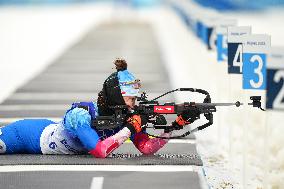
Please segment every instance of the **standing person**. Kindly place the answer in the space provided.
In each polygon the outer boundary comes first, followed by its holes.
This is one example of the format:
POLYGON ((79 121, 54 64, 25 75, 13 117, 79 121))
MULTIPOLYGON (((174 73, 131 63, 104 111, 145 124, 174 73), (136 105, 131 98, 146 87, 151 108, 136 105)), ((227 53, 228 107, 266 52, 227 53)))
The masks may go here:
MULTIPOLYGON (((65 114, 63 120, 57 123, 47 119, 26 119, 20 120, 5 126, 0 129, 0 154, 13 154, 20 153, 43 154, 84 154, 88 153, 98 158, 105 158, 129 138, 140 152, 144 154, 153 154, 163 147, 167 143, 168 139, 151 138, 143 131, 142 126, 146 124, 147 120, 140 115, 132 115, 124 122, 126 123, 113 128, 106 128, 102 130, 92 126, 92 122, 98 115, 103 116, 114 115, 114 110, 109 106, 120 105, 127 105, 128 109, 124 111, 131 111, 134 107, 141 83, 127 69, 127 62, 123 59, 116 59, 114 63, 117 71, 111 74, 104 82, 102 90, 98 95, 97 103, 93 102, 87 102, 73 103, 71 108, 65 114)), ((189 112, 183 112, 173 123, 182 126, 194 121, 190 116, 189 112)), ((160 135, 164 137, 169 137, 172 133, 164 133, 160 135)))

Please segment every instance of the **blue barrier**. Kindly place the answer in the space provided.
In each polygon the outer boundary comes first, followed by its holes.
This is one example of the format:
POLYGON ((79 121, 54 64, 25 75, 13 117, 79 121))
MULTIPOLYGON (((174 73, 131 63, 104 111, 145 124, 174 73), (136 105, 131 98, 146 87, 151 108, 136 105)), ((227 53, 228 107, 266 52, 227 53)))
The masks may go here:
MULTIPOLYGON (((242 74, 243 78, 243 89, 256 89, 267 90, 268 100, 266 104, 267 108, 272 108, 272 103, 270 100, 275 98, 276 95, 280 93, 284 93, 283 81, 279 79, 278 83, 272 80, 271 75, 275 75, 275 70, 267 70, 266 65, 266 58, 267 54, 261 51, 257 51, 253 53, 242 53, 243 49, 238 47, 243 46, 242 41, 236 42, 227 42, 227 34, 221 32, 220 34, 216 33, 216 40, 215 42, 217 54, 217 61, 226 61, 228 64, 228 72, 229 74, 233 73, 242 74), (252 59, 257 56, 259 59, 252 59), (245 68, 243 71, 243 65, 245 68)), ((183 20, 187 27, 194 31, 193 33, 207 46, 208 50, 210 50, 210 38, 212 30, 216 29, 218 24, 222 25, 223 29, 228 27, 230 24, 223 22, 224 18, 220 18, 221 22, 217 22, 216 21, 217 25, 212 24, 210 18, 211 15, 206 13, 207 9, 197 9, 201 12, 194 12, 193 14, 191 10, 184 10, 185 8, 184 4, 178 4, 178 1, 171 1, 171 4, 175 11, 181 18, 183 20)), ((234 0, 234 6, 232 1, 214 0, 210 0, 210 2, 206 0, 196 0, 197 2, 201 2, 206 4, 206 6, 210 6, 213 4, 217 4, 220 8, 228 10, 231 9, 238 9, 243 7, 234 0)), ((273 1, 267 2, 264 0, 259 1, 264 8, 267 4, 271 5, 275 5, 273 1)), ((284 4, 284 0, 281 0, 276 2, 279 4, 284 4)), ((194 9, 196 5, 192 5, 188 6, 194 9)), ((284 107, 282 104, 278 107, 284 107)), ((249 31, 248 35, 251 35, 249 31)))
POLYGON ((205 7, 213 8, 217 10, 224 11, 230 11, 249 10, 260 10, 265 9, 269 7, 284 6, 284 0, 265 0, 251 1, 231 0, 195 0, 197 3, 205 7))
POLYGON ((37 5, 44 4, 49 4, 53 5, 64 4, 82 3, 95 2, 108 2, 119 3, 123 4, 124 3, 128 5, 130 4, 134 7, 144 7, 156 5, 160 3, 160 0, 0 0, 0 5, 15 5, 13 4, 20 5, 29 5, 33 4, 37 5))

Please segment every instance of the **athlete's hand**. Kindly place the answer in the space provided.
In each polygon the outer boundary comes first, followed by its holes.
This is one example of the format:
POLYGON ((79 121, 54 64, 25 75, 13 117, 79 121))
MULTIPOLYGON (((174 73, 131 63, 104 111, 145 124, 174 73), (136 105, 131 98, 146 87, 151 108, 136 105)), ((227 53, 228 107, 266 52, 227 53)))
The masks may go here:
POLYGON ((143 125, 147 124, 147 120, 148 121, 146 117, 142 115, 138 115, 136 114, 131 116, 127 119, 125 127, 126 126, 131 132, 133 134, 141 132, 142 128, 143 125))
POLYGON ((185 110, 180 114, 178 116, 174 122, 173 124, 177 125, 182 126, 192 123, 199 118, 201 112, 200 111, 196 106, 192 106, 194 107, 190 107, 189 109, 185 110))

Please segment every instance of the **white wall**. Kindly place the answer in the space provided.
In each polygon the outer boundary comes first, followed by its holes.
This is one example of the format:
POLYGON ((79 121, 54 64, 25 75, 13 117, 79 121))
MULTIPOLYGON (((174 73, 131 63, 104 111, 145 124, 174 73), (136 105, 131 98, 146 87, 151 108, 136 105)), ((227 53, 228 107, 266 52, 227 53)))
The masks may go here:
POLYGON ((109 19, 112 7, 104 4, 95 4, 81 5, 62 6, 36 6, 30 7, 26 6, 14 7, 0 7, 0 84, 1 88, 0 93, 0 102, 17 88, 43 69, 74 43, 78 41, 90 28, 94 27, 101 22, 109 19))

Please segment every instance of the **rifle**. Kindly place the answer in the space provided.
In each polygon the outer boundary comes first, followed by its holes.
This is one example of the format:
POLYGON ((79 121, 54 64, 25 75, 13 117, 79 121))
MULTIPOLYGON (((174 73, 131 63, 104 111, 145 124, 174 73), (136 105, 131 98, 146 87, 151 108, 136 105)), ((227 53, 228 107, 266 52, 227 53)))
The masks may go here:
MULTIPOLYGON (((163 129, 165 133, 166 132, 170 132, 175 130, 179 130, 185 128, 173 124, 167 125, 167 120, 163 114, 174 114, 178 115, 185 111, 189 111, 194 108, 199 110, 200 114, 196 119, 200 119, 200 115, 203 114, 207 121, 208 122, 204 124, 186 132, 178 136, 166 137, 162 137, 146 133, 150 136, 158 138, 171 139, 177 139, 182 138, 190 134, 201 130, 213 124, 213 112, 216 112, 216 106, 232 106, 239 107, 244 104, 238 101, 234 103, 211 103, 211 99, 210 95, 206 90, 193 88, 179 88, 174 90, 169 91, 151 100, 148 100, 146 92, 143 92, 140 97, 137 98, 137 101, 140 101, 139 105, 135 106, 133 114, 138 114, 143 116, 147 118, 147 124, 143 128, 163 129), (186 102, 179 104, 172 102, 161 104, 157 101, 160 98, 169 94, 178 91, 183 91, 200 93, 206 96, 205 97, 202 103, 186 102), (152 123, 152 127, 148 127, 148 123, 152 123)), ((93 119, 92 124, 96 129, 114 128, 124 123, 128 115, 126 114, 122 114, 123 110, 127 110, 127 105, 111 106, 110 108, 114 109, 115 114, 111 116, 98 116, 94 121, 93 119)), ((247 104, 259 108, 264 111, 261 107, 261 96, 251 96, 252 103, 247 104)))

